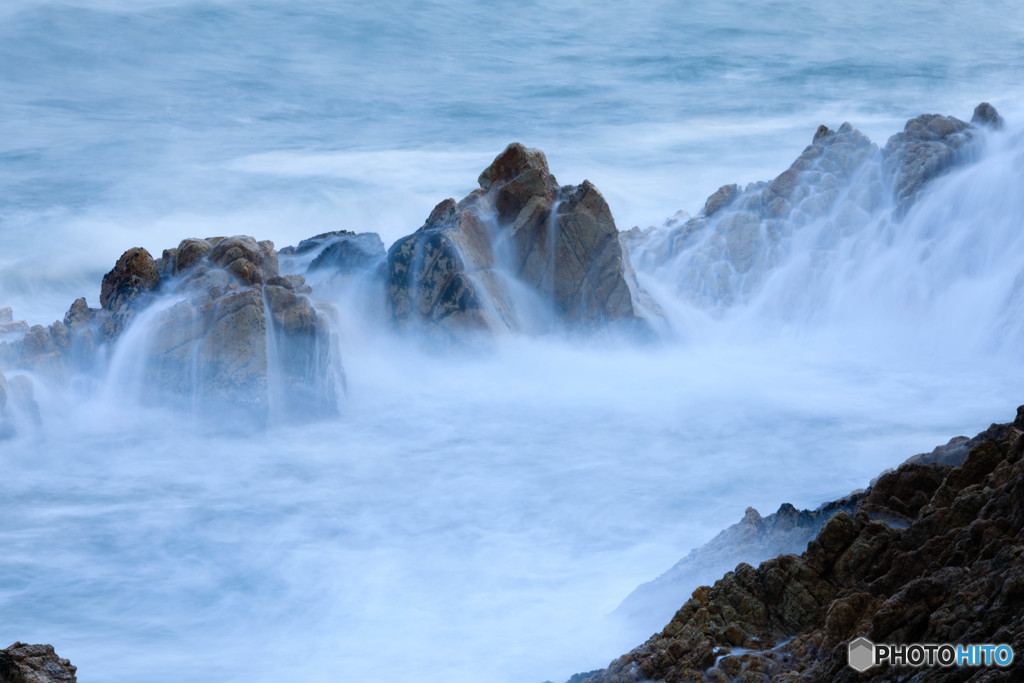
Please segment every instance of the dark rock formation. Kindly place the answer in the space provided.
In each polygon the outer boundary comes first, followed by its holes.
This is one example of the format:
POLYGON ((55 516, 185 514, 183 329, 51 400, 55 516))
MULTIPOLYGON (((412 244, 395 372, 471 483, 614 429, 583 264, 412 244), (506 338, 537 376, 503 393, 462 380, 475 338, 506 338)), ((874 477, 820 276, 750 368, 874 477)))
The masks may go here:
MULTIPOLYGON (((798 510, 788 503, 783 504, 776 513, 763 517, 753 508, 749 508, 741 521, 725 529, 704 545, 695 549, 664 573, 653 580, 638 587, 615 609, 615 614, 639 624, 664 623, 697 586, 712 582, 741 563, 757 564, 776 555, 802 552, 829 519, 840 510, 851 514, 858 505, 875 519, 900 527, 908 526, 912 520, 906 516, 903 504, 892 498, 882 507, 865 502, 869 492, 856 491, 841 499, 823 504, 814 510, 798 510)), ((964 462, 971 448, 990 436, 988 431, 971 438, 959 436, 927 453, 918 454, 907 459, 904 464, 936 464, 959 466, 964 462)), ((884 489, 877 488, 881 475, 873 484, 872 494, 877 497, 884 489)))
POLYGON ((15 344, 0 344, 0 363, 32 371, 59 382, 76 372, 89 372, 98 362, 98 350, 105 345, 119 352, 126 345, 137 350, 140 358, 132 373, 146 389, 145 397, 186 399, 203 412, 211 411, 264 421, 272 410, 304 417, 335 413, 336 407, 328 327, 310 303, 302 275, 280 276, 274 244, 244 236, 184 240, 155 260, 143 249, 129 249, 103 279, 100 309, 90 309, 84 299, 75 300, 63 319, 47 327, 33 326, 15 344), (132 328, 137 330, 136 338, 125 340, 132 328))
MULTIPOLYGON (((737 184, 729 184, 721 187, 714 193, 707 198, 704 208, 704 215, 707 217, 711 216, 721 209, 729 205, 735 198, 741 194, 741 190, 737 184)), ((817 136, 814 141, 817 142, 817 136)))
POLYGON ((77 667, 73 666, 68 660, 57 656, 52 645, 30 645, 16 642, 7 648, 0 651, 0 683, 75 683, 77 667))
POLYGON ((102 281, 100 300, 101 306, 107 310, 115 310, 122 307, 133 299, 155 288, 160 283, 160 276, 155 262, 149 252, 141 248, 131 248, 120 257, 112 270, 105 275, 102 281))
POLYGON ((461 331, 494 331, 514 329, 513 316, 495 270, 494 255, 486 228, 473 211, 459 208, 453 199, 447 199, 436 206, 423 226, 413 234, 399 240, 390 249, 387 256, 387 292, 394 322, 404 327, 412 326, 430 332, 457 333, 461 331))
POLYGON ((285 414, 315 416, 336 411, 330 368, 328 329, 302 291, 304 284, 301 276, 282 277, 278 270, 278 259, 272 243, 238 235, 234 237, 183 240, 176 250, 165 251, 159 267, 175 275, 166 282, 165 293, 179 301, 157 314, 151 325, 148 378, 155 386, 169 388, 178 395, 198 396, 202 402, 264 417, 275 402, 285 414))
POLYGON ((782 505, 777 512, 763 517, 753 508, 748 508, 742 520, 722 531, 706 544, 694 550, 659 577, 638 587, 615 609, 615 614, 638 624, 665 623, 697 586, 712 582, 741 563, 755 564, 779 554, 801 552, 831 517, 839 511, 852 511, 855 503, 854 496, 820 506, 817 510, 799 510, 787 503, 782 505))
POLYGON ((639 287, 608 206, 600 192, 587 180, 578 186, 560 187, 549 171, 543 153, 512 143, 481 176, 481 188, 487 192, 481 203, 492 197, 499 228, 512 244, 512 266, 514 274, 551 301, 559 318, 572 326, 647 320, 660 314, 656 307, 639 287))
POLYGON ((847 643, 862 634, 877 643, 1007 643, 1020 653, 1024 647, 1024 564, 1024 405, 1013 424, 995 425, 978 437, 960 467, 941 463, 964 443, 956 439, 931 459, 922 456, 882 475, 854 501, 853 514, 840 510, 827 522, 801 555, 782 555, 754 567, 744 562, 713 585, 698 588, 663 630, 601 672, 582 679, 591 683, 651 681, 820 681, 901 680, 932 681, 1017 680, 1024 676, 1024 663, 1018 658, 1010 670, 873 668, 860 675, 847 666, 847 643), (886 518, 910 520, 905 529, 880 521, 886 518))
MULTIPOLYGON (((341 231, 318 236, 321 241, 317 247, 320 253, 310 262, 309 271, 329 269, 336 272, 350 272, 374 268, 386 259, 386 248, 377 233, 356 233, 341 231)), ((304 247, 301 242, 298 249, 304 247)))
POLYGON ((519 328, 521 322, 501 273, 520 281, 551 307, 559 324, 578 329, 606 323, 637 323, 659 315, 656 307, 639 287, 606 202, 591 183, 559 188, 542 152, 517 143, 508 146, 479 177, 480 188, 457 203, 450 199, 438 205, 420 231, 397 242, 389 251, 386 271, 393 317, 398 324, 415 321, 448 329, 494 330, 519 328))
POLYGON ((994 129, 998 129, 1002 128, 1004 123, 1002 118, 991 104, 983 102, 976 107, 972 115, 971 124, 977 126, 986 126, 994 129))

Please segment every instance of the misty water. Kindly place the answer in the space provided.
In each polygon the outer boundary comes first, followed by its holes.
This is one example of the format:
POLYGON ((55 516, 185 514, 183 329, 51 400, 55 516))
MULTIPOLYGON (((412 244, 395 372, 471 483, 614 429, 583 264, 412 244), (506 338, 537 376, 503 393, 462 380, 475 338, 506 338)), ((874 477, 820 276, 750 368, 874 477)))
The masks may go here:
POLYGON ((390 7, 325 2, 8 0, 0 10, 0 303, 31 323, 50 324, 80 295, 97 307, 101 278, 129 246, 158 253, 189 236, 250 234, 282 247, 327 230, 378 231, 387 245, 418 228, 438 201, 470 192, 480 171, 513 139, 543 149, 560 183, 591 180, 608 200, 620 229, 661 225, 680 208, 695 215, 719 185, 773 179, 809 144, 818 125, 849 121, 880 146, 918 113, 942 113, 968 120, 977 102, 991 101, 1008 122, 1002 131, 984 132, 977 157, 935 182, 898 222, 885 205, 827 244, 824 222, 796 231, 762 281, 721 306, 686 289, 692 253, 658 263, 634 254, 639 279, 666 312, 667 332, 644 342, 610 336, 504 335, 485 345, 441 349, 395 333, 344 291, 324 286, 313 295, 334 307, 346 386, 337 418, 243 432, 124 393, 110 376, 62 387, 35 380, 40 423, 23 416, 16 436, 0 443, 3 556, 0 560, 0 640, 52 643, 92 681, 559 681, 610 662, 663 624, 620 624, 606 617, 624 597, 754 506, 766 514, 785 502, 809 508, 858 488, 910 455, 1010 418, 1021 397, 1024 137, 1024 10, 1015 2, 992 2, 965 10, 952 2, 645 3, 399 3, 390 7))

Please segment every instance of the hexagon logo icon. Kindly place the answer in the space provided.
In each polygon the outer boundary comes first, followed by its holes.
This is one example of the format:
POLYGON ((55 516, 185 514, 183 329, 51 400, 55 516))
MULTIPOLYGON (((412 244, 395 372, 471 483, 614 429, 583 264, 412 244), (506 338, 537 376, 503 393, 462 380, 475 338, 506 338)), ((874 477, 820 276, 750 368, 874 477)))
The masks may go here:
POLYGON ((874 665, 874 643, 863 637, 858 637, 849 643, 848 648, 848 662, 849 666, 858 672, 862 672, 870 668, 874 665))

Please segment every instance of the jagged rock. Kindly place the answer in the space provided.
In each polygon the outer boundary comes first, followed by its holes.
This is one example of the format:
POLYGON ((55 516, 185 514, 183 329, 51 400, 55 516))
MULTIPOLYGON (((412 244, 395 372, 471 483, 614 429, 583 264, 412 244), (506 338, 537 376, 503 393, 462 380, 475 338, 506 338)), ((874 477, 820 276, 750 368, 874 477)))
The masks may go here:
POLYGON ((559 188, 542 152, 513 142, 479 176, 480 187, 458 203, 450 199, 438 205, 425 225, 418 232, 395 243, 389 252, 386 270, 393 319, 402 324, 412 321, 434 328, 486 330, 518 329, 522 324, 498 270, 507 269, 554 309, 559 324, 577 328, 612 322, 634 322, 653 318, 661 313, 638 285, 606 202, 590 182, 559 188))
POLYGON ((729 205, 741 192, 739 186, 735 184, 729 184, 721 187, 714 193, 707 198, 704 208, 704 213, 705 217, 711 216, 721 209, 729 205))
POLYGON ((280 277, 274 243, 245 236, 182 240, 177 249, 166 253, 174 262, 163 266, 176 275, 166 282, 167 293, 183 299, 157 315, 151 323, 150 346, 145 365, 147 381, 181 396, 196 397, 202 404, 263 419, 274 403, 286 414, 309 417, 336 411, 327 324, 317 315, 304 291, 302 276, 280 277), (278 369, 276 376, 271 370, 272 365, 278 369))
MULTIPOLYGON (((861 634, 878 643, 1007 643, 1018 652, 1024 645, 1024 571, 1020 563, 1024 550, 1024 406, 1013 424, 994 425, 979 437, 960 467, 937 463, 909 462, 880 477, 857 501, 852 516, 843 510, 831 517, 801 555, 782 555, 762 563, 757 569, 742 563, 713 585, 698 588, 662 631, 597 674, 583 678, 590 683, 624 683, 644 680, 683 681, 752 680, 803 681, 893 680, 913 675, 915 681, 966 680, 942 668, 901 670, 883 666, 859 674, 847 666, 846 645, 861 634), (878 521, 878 515, 910 520, 905 528, 878 521)), ((1011 668, 990 672, 1005 681, 1024 677, 1024 662, 1017 658, 1011 668)), ((985 672, 961 669, 963 676, 985 672)))
POLYGON ((494 271, 494 256, 485 227, 473 211, 459 208, 453 199, 447 199, 436 206, 423 226, 413 234, 399 240, 388 251, 386 268, 388 295, 393 321, 400 326, 420 326, 429 331, 456 334, 461 331, 496 331, 513 329, 515 325, 506 297, 494 271))
POLYGON ((821 266, 843 238, 872 225, 871 218, 894 204, 892 214, 883 218, 899 221, 931 181, 951 168, 972 158, 983 140, 974 126, 999 127, 1001 119, 993 107, 984 103, 977 108, 971 124, 947 116, 925 115, 908 121, 903 131, 890 138, 883 151, 847 122, 835 130, 819 125, 811 143, 789 168, 768 183, 752 183, 742 190, 736 185, 725 185, 708 197, 702 214, 686 221, 668 221, 665 227, 627 235, 631 259, 649 272, 666 266, 680 294, 700 306, 715 312, 746 301, 761 288, 771 272, 787 258, 795 233, 814 223, 814 254, 822 259, 821 266))
MULTIPOLYGON (((821 505, 815 510, 799 510, 785 503, 774 513, 763 518, 754 508, 748 508, 741 521, 721 531, 714 539, 694 550, 654 580, 638 587, 613 612, 637 624, 664 624, 697 586, 711 583, 741 562, 756 564, 776 555, 802 552, 828 519, 841 510, 851 514, 856 506, 876 519, 905 527, 928 501, 927 490, 935 491, 934 470, 904 467, 896 477, 893 470, 886 471, 873 481, 867 492, 854 492, 842 499, 821 505)), ((962 465, 972 447, 993 435, 986 431, 972 438, 956 436, 930 453, 911 456, 902 465, 962 465)))
POLYGON ((244 236, 186 239, 154 261, 144 249, 130 249, 103 279, 102 309, 90 309, 84 299, 75 300, 61 322, 31 328, 6 353, 14 365, 62 382, 70 372, 89 372, 98 361, 101 344, 133 359, 124 380, 146 388, 142 397, 184 400, 205 413, 236 415, 247 420, 264 421, 272 410, 305 417, 335 413, 335 364, 331 361, 328 323, 318 316, 307 296, 310 290, 300 275, 281 276, 273 243, 244 236), (139 336, 124 342, 133 325, 141 326, 139 336))
POLYGON ((68 659, 57 657, 52 645, 30 645, 17 642, 0 651, 0 683, 75 683, 77 667, 73 666, 68 659))
POLYGON ((856 503, 864 494, 860 493, 823 505, 815 510, 798 510, 788 503, 781 506, 777 512, 763 517, 753 508, 748 508, 742 520, 722 531, 706 544, 692 551, 667 571, 652 581, 641 585, 626 597, 613 613, 639 625, 662 625, 688 597, 697 586, 712 582, 741 563, 755 564, 780 554, 801 552, 833 515, 840 511, 852 512, 856 503))
POLYGON ((499 229, 505 230, 513 246, 513 269, 517 276, 537 291, 550 298, 560 319, 572 326, 647 319, 661 314, 637 283, 626 251, 622 246, 609 208, 600 192, 588 180, 577 186, 560 187, 549 171, 543 153, 515 143, 508 146, 481 176, 480 186, 493 198, 499 229))
POLYGON ((507 183, 521 175, 533 171, 538 171, 544 174, 549 174, 548 165, 544 153, 538 149, 527 148, 520 143, 512 143, 478 176, 478 183, 481 189, 487 192, 491 191, 494 185, 507 183))
POLYGON ((141 248, 132 248, 125 252, 118 260, 113 269, 104 276, 101 289, 100 302, 104 309, 115 310, 135 298, 155 288, 161 282, 156 264, 149 252, 141 248))
POLYGON ((932 179, 946 172, 965 154, 972 150, 974 137, 969 124, 951 116, 931 115, 921 115, 907 122, 903 132, 895 134, 890 138, 882 152, 885 165, 893 178, 893 191, 895 196, 897 215, 903 215, 913 203, 924 185, 932 179))
POLYGON ((649 270, 669 262, 675 262, 674 276, 680 293, 702 306, 717 310, 743 301, 760 287, 763 281, 784 256, 794 232, 814 220, 831 217, 830 232, 834 240, 844 233, 852 221, 882 205, 884 192, 877 146, 847 122, 837 130, 818 130, 812 142, 790 166, 770 183, 753 183, 742 190, 736 185, 723 186, 707 199, 702 215, 683 221, 668 221, 665 228, 629 236, 630 255, 649 270))
POLYGON ((150 302, 149 294, 160 284, 160 273, 157 263, 144 248, 131 248, 120 257, 112 270, 105 275, 102 281, 100 300, 101 307, 110 313, 103 322, 103 334, 108 340, 116 337, 129 325, 135 314, 150 302))

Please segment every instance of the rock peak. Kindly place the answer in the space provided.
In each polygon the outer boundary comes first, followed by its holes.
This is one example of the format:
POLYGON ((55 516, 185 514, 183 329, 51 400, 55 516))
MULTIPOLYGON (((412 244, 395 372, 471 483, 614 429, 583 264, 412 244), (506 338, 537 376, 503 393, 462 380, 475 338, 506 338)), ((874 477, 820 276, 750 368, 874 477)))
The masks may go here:
POLYGON ((986 126, 995 129, 1000 129, 1003 125, 1003 120, 997 111, 996 108, 987 102, 981 102, 975 109, 970 123, 979 126, 986 126))
POLYGON ((508 145, 504 151, 496 157, 490 166, 481 173, 478 179, 480 187, 489 191, 493 185, 509 181, 529 170, 535 170, 540 171, 544 174, 550 174, 545 155, 540 149, 528 148, 517 141, 508 145))

